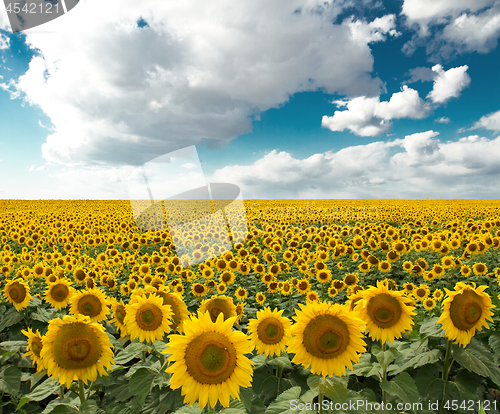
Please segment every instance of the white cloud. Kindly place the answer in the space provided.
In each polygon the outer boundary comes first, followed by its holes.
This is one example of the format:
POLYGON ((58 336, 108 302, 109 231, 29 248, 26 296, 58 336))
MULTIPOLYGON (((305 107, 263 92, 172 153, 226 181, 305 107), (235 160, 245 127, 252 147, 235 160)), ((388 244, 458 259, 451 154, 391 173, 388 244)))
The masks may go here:
POLYGON ((410 78, 409 80, 404 83, 414 83, 419 81, 423 82, 432 81, 435 77, 435 72, 433 72, 431 68, 423 67, 417 67, 409 70, 410 78))
POLYGON ((482 117, 475 123, 471 129, 483 128, 497 132, 499 132, 500 130, 500 109, 499 111, 491 113, 482 117))
POLYGON ((27 167, 27 168, 29 172, 31 172, 35 170, 35 165, 33 164, 27 167))
POLYGON ((350 20, 336 25, 331 23, 343 9, 338 3, 292 0, 234 2, 223 0, 200 3, 196 1, 171 2, 112 0, 103 3, 97 0, 81 1, 77 10, 44 25, 47 30, 57 32, 57 36, 43 36, 27 33, 27 43, 40 53, 30 61, 29 69, 15 85, 30 103, 39 106, 50 119, 55 128, 42 147, 43 157, 48 161, 71 165, 101 163, 140 163, 164 153, 193 144, 207 143, 210 147, 224 146, 237 136, 251 131, 252 116, 287 102, 295 92, 319 90, 351 96, 377 96, 382 88, 381 79, 372 78, 373 60, 369 44, 394 33, 394 16, 386 16, 371 22, 357 22, 354 31, 350 20), (136 22, 141 16, 150 27, 138 28, 136 22))
POLYGON ((486 53, 497 47, 497 40, 500 35, 500 3, 496 0, 405 0, 403 5, 401 14, 405 16, 407 25, 417 30, 412 39, 405 44, 403 50, 406 54, 411 54, 420 46, 425 46, 428 54, 433 55, 433 59, 446 58, 457 54, 475 52, 486 53))
POLYGON ((388 35, 395 37, 399 37, 401 34, 395 29, 396 25, 395 21, 396 17, 393 13, 390 15, 386 15, 380 18, 377 18, 373 21, 369 23, 359 20, 354 20, 353 16, 345 21, 351 30, 352 36, 355 40, 359 40, 363 44, 375 42, 385 41, 388 35))
POLYGON ((10 38, 1 33, 0 34, 0 50, 7 49, 10 47, 10 38))
POLYGON ((451 123, 451 119, 449 117, 443 116, 444 117, 436 118, 434 122, 445 124, 449 123, 450 121, 451 123))
POLYGON ((435 103, 442 104, 446 102, 450 99, 459 97, 462 90, 469 85, 471 80, 467 72, 468 66, 466 65, 449 69, 450 70, 444 71, 442 65, 438 64, 432 67, 432 70, 437 73, 432 91, 426 96, 435 103))
POLYGON ((389 101, 381 101, 377 98, 358 97, 347 101, 333 101, 337 106, 346 107, 347 109, 343 111, 335 111, 334 116, 323 116, 322 121, 322 127, 326 127, 333 131, 343 131, 347 128, 357 135, 364 136, 376 136, 386 132, 391 128, 391 119, 407 118, 418 119, 422 119, 428 115, 430 108, 419 96, 417 91, 404 85, 399 92, 392 94, 389 101))
POLYGON ((0 29, 3 30, 9 30, 11 31, 7 12, 5 7, 0 7, 0 29))
POLYGON ((249 166, 234 165, 217 170, 209 181, 234 183, 240 185, 244 198, 434 198, 500 198, 500 168, 497 163, 500 158, 500 137, 492 140, 476 135, 462 138, 455 142, 442 142, 436 138, 438 133, 431 130, 388 142, 378 142, 345 148, 336 152, 330 151, 303 159, 298 159, 285 152, 272 151, 249 166))

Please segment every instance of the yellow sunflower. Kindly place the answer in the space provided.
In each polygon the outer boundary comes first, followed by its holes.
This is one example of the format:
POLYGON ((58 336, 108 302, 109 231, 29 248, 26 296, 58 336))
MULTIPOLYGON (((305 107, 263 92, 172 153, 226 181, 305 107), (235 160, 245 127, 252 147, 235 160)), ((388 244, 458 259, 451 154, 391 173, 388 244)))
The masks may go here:
POLYGON ((203 408, 209 403, 212 409, 219 400, 223 407, 229 407, 230 397, 239 399, 239 387, 251 387, 252 377, 252 362, 244 355, 253 351, 253 347, 248 337, 240 331, 232 331, 232 327, 235 321, 235 316, 224 320, 224 314, 219 314, 216 321, 212 321, 211 316, 208 312, 204 313, 198 312, 198 318, 194 317, 184 323, 186 335, 173 334, 169 338, 169 346, 163 353, 172 355, 167 359, 174 363, 168 367, 166 371, 173 374, 170 380, 170 387, 175 390, 182 387, 181 393, 184 397, 184 402, 190 406, 198 400, 199 406, 203 408))
POLYGON ((291 337, 290 331, 291 325, 291 321, 287 318, 282 316, 283 310, 278 311, 275 308, 272 312, 268 306, 264 309, 258 311, 256 315, 257 319, 251 319, 248 324, 249 332, 252 343, 255 347, 258 354, 265 354, 266 357, 278 356, 285 350, 287 342, 291 337))
POLYGON ((71 296, 74 292, 70 281, 66 279, 58 279, 56 282, 49 284, 45 292, 45 301, 49 303, 53 308, 58 309, 63 309, 69 304, 71 296))
POLYGON ((24 309, 27 307, 32 297, 29 290, 28 284, 24 281, 20 279, 14 280, 9 280, 6 284, 4 288, 4 298, 8 301, 12 303, 17 311, 24 309))
POLYGON ((126 314, 126 310, 125 305, 122 299, 118 303, 117 299, 113 301, 112 306, 113 313, 110 322, 115 324, 115 326, 120 332, 121 337, 128 335, 127 329, 124 321, 126 314))
POLYGON ((102 377, 108 375, 104 368, 112 369, 113 356, 112 346, 103 326, 97 323, 91 323, 87 316, 79 315, 74 316, 66 315, 61 319, 52 319, 49 324, 48 330, 42 341, 41 357, 43 365, 47 368, 47 375, 55 377, 69 389, 72 382, 80 379, 85 383, 96 380, 99 373, 102 377))
POLYGON ((204 300, 201 304, 199 308, 199 312, 203 313, 208 312, 213 322, 217 320, 219 314, 222 313, 225 321, 226 320, 237 315, 236 311, 236 307, 233 302, 232 298, 224 295, 220 295, 218 296, 213 296, 209 299, 204 300))
POLYGON ((400 338, 403 331, 411 329, 413 322, 411 316, 415 314, 414 307, 408 305, 407 300, 403 291, 399 291, 391 290, 381 282, 377 280, 377 287, 373 286, 366 290, 362 291, 363 297, 362 301, 358 303, 355 309, 366 323, 366 331, 373 340, 379 340, 383 343, 388 342, 393 342, 395 338, 400 338))
POLYGON ((163 339, 164 335, 170 331, 170 326, 172 323, 172 315, 171 306, 163 304, 163 300, 160 296, 152 295, 136 296, 134 301, 125 306, 125 312, 124 323, 131 339, 139 338, 141 342, 147 341, 152 342, 163 339))
POLYGON ((183 324, 185 320, 189 319, 190 312, 188 310, 187 306, 183 300, 181 295, 172 292, 168 292, 166 288, 161 288, 153 293, 159 296, 163 299, 163 305, 170 305, 172 314, 171 316, 172 322, 169 329, 183 333, 183 324))
POLYGON ((445 289, 447 296, 442 304, 443 312, 437 322, 443 324, 442 329, 445 329, 445 335, 449 340, 459 344, 465 348, 470 342, 476 331, 481 331, 483 327, 489 328, 486 320, 493 322, 491 317, 493 313, 491 311, 494 307, 488 294, 484 292, 487 286, 476 286, 473 282, 471 286, 459 281, 455 286, 455 291, 445 289))
POLYGON ((306 369, 311 365, 311 372, 326 377, 334 374, 340 376, 345 374, 347 368, 352 369, 352 362, 359 363, 359 354, 364 353, 366 344, 362 339, 362 329, 364 322, 346 308, 338 304, 330 304, 326 302, 315 302, 307 302, 307 305, 299 304, 300 310, 296 310, 295 323, 291 328, 292 338, 288 341, 287 352, 296 354, 291 362, 303 365, 306 369))
POLYGON ((98 322, 106 319, 110 309, 108 308, 109 303, 104 292, 97 288, 85 290, 73 294, 70 299, 70 313, 73 315, 81 315, 88 316, 92 322, 98 322))
POLYGON ((36 365, 37 372, 41 372, 45 368, 41 358, 41 351, 43 346, 42 343, 42 337, 39 331, 33 332, 31 328, 28 328, 28 331, 23 330, 21 331, 26 337, 27 335, 28 343, 27 352, 22 356, 29 356, 32 361, 32 365, 36 365))
POLYGON ((261 292, 258 292, 255 297, 256 301, 259 305, 261 305, 265 302, 266 298, 265 294, 261 292))

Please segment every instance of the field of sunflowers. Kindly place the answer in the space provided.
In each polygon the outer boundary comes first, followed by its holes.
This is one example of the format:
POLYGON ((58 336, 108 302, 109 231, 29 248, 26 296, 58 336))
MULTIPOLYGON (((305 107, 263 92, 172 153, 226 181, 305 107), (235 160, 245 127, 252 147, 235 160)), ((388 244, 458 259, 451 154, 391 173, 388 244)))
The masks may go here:
POLYGON ((177 228, 139 228, 128 201, 0 200, 0 413, 198 414, 216 412, 225 414, 396 413, 500 413, 500 202, 493 200, 247 200, 237 231, 192 214, 186 201, 179 205, 177 228))

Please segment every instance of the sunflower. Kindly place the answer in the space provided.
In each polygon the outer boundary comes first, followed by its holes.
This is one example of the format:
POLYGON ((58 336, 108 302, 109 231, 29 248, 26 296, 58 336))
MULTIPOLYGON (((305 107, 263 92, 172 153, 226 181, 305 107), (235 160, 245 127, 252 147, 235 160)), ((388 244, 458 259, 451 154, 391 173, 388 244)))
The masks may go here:
POLYGON ((434 299, 429 297, 423 301, 423 307, 427 310, 431 310, 435 308, 436 304, 436 303, 434 299))
POLYGON ((308 302, 307 305, 299 304, 300 310, 296 310, 295 323, 291 329, 292 337, 288 343, 287 352, 296 354, 291 362, 303 365, 307 369, 310 365, 312 373, 326 377, 334 374, 340 376, 345 374, 347 368, 352 369, 352 362, 359 363, 359 354, 366 352, 365 343, 362 339, 362 328, 364 324, 354 313, 350 312, 344 307, 338 304, 330 304, 326 302, 308 302))
POLYGON ((246 289, 240 286, 240 287, 236 289, 235 296, 236 297, 238 301, 242 301, 248 298, 248 293, 246 289))
POLYGON ((36 365, 37 372, 41 372, 45 368, 42 361, 40 354, 43 346, 42 341, 42 337, 39 331, 33 332, 31 328, 28 328, 28 331, 22 330, 21 332, 27 337, 28 341, 27 352, 22 356, 30 356, 32 361, 32 365, 36 365))
POLYGON ((234 284, 235 280, 235 275, 232 271, 228 270, 227 270, 223 272, 222 273, 219 277, 219 281, 222 283, 226 284, 228 286, 234 284))
POLYGON ((227 286, 223 283, 219 283, 217 286, 217 293, 222 294, 224 294, 227 290, 227 286))
POLYGON ((385 260, 386 261, 380 261, 378 265, 378 268, 381 272, 386 273, 390 271, 392 266, 390 262, 385 260))
POLYGON ((336 288, 331 286, 331 287, 328 288, 328 296, 332 298, 335 298, 333 297, 337 296, 338 292, 336 288))
POLYGON ((66 315, 61 319, 52 319, 49 324, 47 333, 42 339, 42 348, 40 353, 43 365, 47 368, 47 375, 57 377, 58 381, 69 389, 73 380, 82 380, 86 385, 88 381, 95 381, 99 373, 103 377, 108 375, 104 368, 112 369, 113 355, 112 346, 103 326, 97 323, 92 323, 87 316, 79 315, 74 316, 66 315))
POLYGON ((379 340, 383 343, 388 342, 393 342, 395 338, 400 338, 403 331, 410 330, 413 324, 411 317, 414 313, 414 307, 407 305, 404 292, 391 290, 381 282, 377 280, 377 287, 373 286, 368 289, 363 291, 363 301, 356 306, 356 311, 358 311, 360 316, 366 323, 366 329, 370 337, 374 340, 379 340))
POLYGON ((200 298, 204 297, 207 292, 207 289, 205 285, 200 283, 196 283, 192 285, 191 292, 193 295, 199 298, 200 298))
POLYGON ((447 297, 442 304, 443 312, 437 322, 443 324, 442 329, 445 330, 445 335, 449 340, 459 344, 465 348, 470 342, 476 331, 481 331, 483 327, 489 328, 486 320, 493 322, 491 317, 493 314, 491 310, 494 307, 488 294, 484 292, 487 286, 481 286, 477 287, 473 282, 471 286, 459 281, 455 286, 455 291, 446 290, 447 297))
POLYGON ((15 280, 9 280, 6 284, 4 288, 4 298, 8 301, 12 303, 17 311, 24 309, 27 307, 32 297, 29 290, 28 284, 24 281, 20 279, 15 280))
POLYGON ((110 322, 115 324, 115 326, 120 332, 121 337, 128 335, 127 329, 124 321, 126 314, 126 308, 122 298, 119 303, 117 300, 113 300, 112 307, 113 313, 110 322))
POLYGON ((349 273, 351 274, 346 274, 343 279, 345 286, 352 286, 356 285, 359 281, 359 277, 358 273, 349 273))
POLYGON ((301 279, 297 282, 296 289, 300 294, 306 294, 310 289, 310 284, 308 280, 306 279, 301 279))
POLYGON ((49 303, 53 308, 59 309, 63 309, 69 304, 70 298, 74 291, 69 280, 65 279, 59 279, 55 282, 50 284, 45 292, 45 301, 49 303))
POLYGON ((181 393, 184 397, 184 404, 192 405, 198 400, 199 406, 203 408, 209 403, 212 409, 219 400, 223 407, 229 407, 230 397, 239 399, 239 387, 250 387, 252 380, 252 362, 244 355, 253 351, 253 347, 248 337, 240 331, 231 331, 236 317, 231 317, 225 320, 223 314, 219 314, 216 321, 211 320, 211 314, 198 312, 198 318, 194 317, 184 323, 186 335, 173 334, 169 338, 169 347, 161 352, 172 355, 167 359, 174 363, 168 367, 166 371, 172 374, 170 385, 172 389, 182 388, 181 393))
POLYGON ((161 297, 163 301, 163 305, 169 305, 171 308, 172 316, 171 314, 172 322, 170 328, 179 332, 183 332, 183 324, 185 320, 189 319, 190 312, 188 310, 187 306, 179 294, 167 291, 167 288, 163 287, 153 292, 153 293, 161 297))
POLYGON ((460 274, 461 272, 462 276, 467 277, 472 273, 472 271, 470 267, 466 265, 462 265, 460 270, 460 274))
POLYGON ((413 283, 409 282, 408 283, 404 283, 403 286, 404 289, 407 293, 411 294, 415 291, 416 287, 413 283))
POLYGON ((413 293, 414 297, 422 301, 426 299, 429 295, 430 293, 430 289, 427 285, 423 284, 422 284, 417 288, 415 289, 413 293))
POLYGON ((212 298, 204 300, 201 304, 199 308, 199 312, 203 313, 208 312, 213 322, 217 320, 219 314, 222 313, 225 320, 237 315, 236 312, 236 308, 233 302, 232 298, 224 295, 218 296, 212 296, 212 298))
POLYGON ((440 289, 436 289, 433 293, 433 299, 437 301, 441 300, 443 298, 444 294, 442 290, 440 289))
POLYGON ((282 286, 281 289, 281 294, 284 296, 289 296, 293 291, 293 286, 289 281, 285 281, 282 286))
POLYGON ((266 298, 265 294, 261 292, 258 292, 255 297, 256 302, 261 305, 265 302, 266 298))
POLYGON ((131 339, 138 338, 142 342, 146 341, 151 342, 158 340, 162 340, 165 334, 170 331, 170 326, 172 323, 172 313, 170 305, 164 305, 161 297, 156 295, 138 296, 125 307, 125 312, 124 323, 131 339))
POLYGON ((475 275, 484 275, 488 273, 488 269, 485 263, 475 263, 473 266, 473 271, 475 275))
POLYGON ((102 290, 95 288, 93 289, 84 290, 73 294, 70 299, 70 313, 75 316, 80 314, 89 317, 92 322, 98 322, 106 319, 109 311, 108 305, 110 304, 102 290))
POLYGON ((313 291, 309 291, 306 296, 306 300, 309 301, 318 301, 319 299, 319 294, 317 292, 313 291))
POLYGON ((282 316, 283 310, 278 311, 276 308, 272 312, 268 306, 266 308, 257 312, 256 319, 250 319, 248 325, 250 338, 252 343, 255 347, 259 355, 264 353, 266 357, 280 356, 281 352, 285 351, 286 345, 291 336, 290 332, 291 322, 288 318, 282 316))

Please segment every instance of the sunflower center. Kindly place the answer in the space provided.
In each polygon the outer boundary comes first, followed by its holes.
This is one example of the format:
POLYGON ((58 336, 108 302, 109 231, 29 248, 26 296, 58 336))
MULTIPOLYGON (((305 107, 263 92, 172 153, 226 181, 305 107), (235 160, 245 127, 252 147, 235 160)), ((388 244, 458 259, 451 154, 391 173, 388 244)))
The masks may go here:
POLYGON ((236 366, 236 349, 229 339, 223 334, 216 332, 205 332, 196 337, 187 345, 185 353, 185 360, 188 372, 198 383, 205 384, 220 384, 229 378, 232 374, 236 366))
POLYGON ((116 318, 119 322, 123 324, 126 313, 125 312, 125 308, 121 305, 119 305, 116 310, 115 313, 116 318))
POLYGON ((389 328, 396 324, 400 320, 402 312, 402 306, 396 298, 386 293, 382 293, 370 299, 367 307, 367 311, 370 318, 379 328, 389 328))
POLYGON ((137 324, 141 329, 149 331, 155 330, 161 325, 163 317, 161 310, 155 305, 150 303, 146 303, 140 307, 136 315, 136 320, 137 324))
POLYGON ((69 290, 67 286, 63 284, 56 284, 52 289, 52 296, 55 301, 60 302, 64 301, 68 296, 69 294, 69 290))
POLYGON ((304 330, 303 337, 303 344, 309 354, 321 359, 331 359, 337 357, 345 351, 350 341, 350 336, 347 324, 338 317, 333 315, 318 315, 309 322, 304 330))
POLYGON ((34 338, 32 343, 31 344, 31 349, 34 354, 38 357, 40 357, 40 353, 42 348, 42 343, 40 339, 38 338, 34 338))
POLYGON ((482 316, 482 302, 480 297, 474 291, 467 290, 460 294, 455 296, 450 306, 450 316, 455 326, 461 330, 468 330, 474 327, 482 316))
POLYGON ((78 303, 78 311, 82 314, 90 317, 91 318, 99 315, 102 309, 102 305, 100 299, 93 295, 89 294, 81 297, 78 303))
POLYGON ((216 298, 214 300, 213 298, 207 308, 211 317, 212 321, 215 323, 219 314, 223 312, 224 318, 224 320, 228 319, 231 315, 231 310, 228 304, 224 299, 220 299, 216 298))
POLYGON ((53 356, 55 361, 62 367, 68 369, 78 369, 90 367, 98 361, 101 354, 101 347, 99 338, 90 326, 83 323, 78 322, 62 326, 54 340, 53 347, 53 356))
POLYGON ((271 345, 279 343, 282 339, 284 335, 284 327, 282 323, 277 319, 273 317, 270 317, 263 320, 259 325, 257 331, 259 339, 266 345, 271 345))
POLYGON ((18 282, 14 282, 10 287, 9 294, 10 298, 16 303, 22 303, 26 297, 26 291, 25 287, 18 282))

